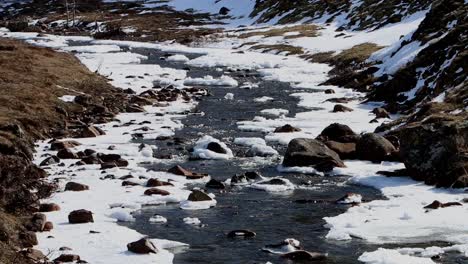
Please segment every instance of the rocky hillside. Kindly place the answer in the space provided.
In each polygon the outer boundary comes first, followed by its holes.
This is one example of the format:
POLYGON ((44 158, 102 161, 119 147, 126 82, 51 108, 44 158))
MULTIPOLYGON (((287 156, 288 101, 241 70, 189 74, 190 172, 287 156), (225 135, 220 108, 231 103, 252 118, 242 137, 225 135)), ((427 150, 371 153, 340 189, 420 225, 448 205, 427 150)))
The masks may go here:
POLYGON ((77 134, 92 124, 111 120, 116 113, 125 107, 126 95, 109 85, 105 79, 90 72, 72 55, 53 51, 49 49, 30 46, 17 41, 0 38, 0 182, 0 263, 28 263, 32 260, 38 260, 43 255, 35 250, 28 249, 37 243, 34 231, 42 231, 46 222, 42 220, 38 221, 38 215, 32 215, 39 210, 39 200, 50 195, 55 186, 42 180, 47 176, 45 171, 32 163, 35 140, 50 138, 57 138, 77 134), (71 93, 76 95, 80 103, 72 104, 66 103, 58 97, 71 93), (18 251, 23 248, 27 250, 18 251))

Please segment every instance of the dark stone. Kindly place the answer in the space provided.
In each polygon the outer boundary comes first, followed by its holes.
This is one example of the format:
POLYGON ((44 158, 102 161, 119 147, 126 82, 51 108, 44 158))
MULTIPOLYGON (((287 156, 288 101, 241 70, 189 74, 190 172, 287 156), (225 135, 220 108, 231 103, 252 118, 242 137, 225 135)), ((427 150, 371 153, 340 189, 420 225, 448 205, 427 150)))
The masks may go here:
POLYGON ((202 191, 198 190, 193 190, 191 194, 189 195, 188 200, 191 201, 211 201, 212 199, 209 195, 202 191))
POLYGON ((80 157, 75 153, 73 152, 69 149, 61 149, 63 150, 58 151, 57 156, 60 159, 77 159, 80 157))
POLYGON ((341 159, 355 159, 356 157, 356 143, 344 143, 333 141, 326 141, 325 144, 328 147, 339 155, 341 159))
POLYGON ((225 189, 225 184, 223 182, 213 179, 212 179, 207 183, 206 183, 205 187, 209 188, 218 189, 225 189))
POLYGON ((87 185, 75 182, 68 182, 65 187, 65 191, 82 191, 89 190, 89 186, 87 186, 87 185))
POLYGON ((221 7, 219 11, 219 14, 222 15, 228 15, 228 14, 230 11, 231 10, 225 7, 221 7))
POLYGON ((46 222, 42 230, 43 232, 47 232, 52 230, 53 228, 54 227, 52 222, 48 221, 49 222, 46 222))
POLYGON ((215 142, 211 142, 207 145, 207 149, 216 153, 225 154, 227 154, 227 150, 222 147, 219 143, 215 142))
POLYGON ((38 245, 38 241, 35 232, 30 231, 26 231, 19 234, 19 239, 20 239, 23 246, 24 247, 32 247, 38 245))
POLYGON ((356 145, 356 154, 358 159, 367 160, 374 162, 389 161, 393 161, 396 159, 397 151, 393 144, 384 137, 374 133, 368 133, 361 135, 356 145))
POLYGON ((338 123, 333 123, 325 128, 317 138, 319 140, 324 141, 328 141, 330 140, 338 142, 346 143, 353 142, 357 142, 358 138, 358 136, 349 126, 340 124, 338 123))
POLYGON ((139 254, 147 254, 154 253, 154 254, 158 253, 158 251, 156 247, 149 239, 145 238, 144 238, 137 241, 127 244, 127 249, 131 252, 139 254))
POLYGON ((63 254, 61 255, 55 259, 54 258, 54 263, 71 262, 73 262, 80 261, 80 257, 79 255, 69 254, 63 254))
POLYGON ((153 179, 149 179, 146 184, 146 187, 153 187, 168 186, 172 186, 174 185, 168 182, 162 181, 161 181, 157 179, 151 178, 153 179))
POLYGON ((54 156, 51 156, 43 160, 40 164, 40 166, 47 166, 55 164, 57 164, 61 161, 60 160, 57 156, 53 155, 54 156))
POLYGON ((178 165, 175 166, 168 170, 168 172, 177 175, 184 176, 188 179, 199 179, 208 176, 208 174, 195 173, 185 169, 182 167, 178 165))
POLYGON ((297 138, 292 140, 289 144, 284 158, 283 165, 287 167, 301 166, 299 167, 311 166, 320 171, 329 171, 336 167, 345 167, 343 162, 337 153, 330 149, 323 143, 319 141, 314 139, 309 139, 297 138))
POLYGON ((52 141, 50 149, 53 150, 58 150, 56 151, 67 148, 72 148, 81 145, 79 142, 72 140, 67 140, 63 141, 52 141))
POLYGON ((377 119, 382 118, 390 118, 390 116, 387 110, 383 108, 379 107, 380 108, 374 108, 372 112, 373 113, 375 114, 377 119))
POLYGON ((71 224, 78 224, 85 223, 94 222, 92 214, 92 212, 84 209, 79 209, 81 210, 76 210, 71 212, 68 216, 69 222, 71 224))
POLYGON ((229 238, 242 237, 255 237, 256 235, 256 233, 252 231, 248 230, 232 230, 234 231, 230 231, 227 235, 229 238))
POLYGON ((88 126, 83 129, 81 133, 81 137, 85 138, 92 137, 96 137, 101 135, 105 135, 105 132, 101 129, 94 126, 88 126))
POLYGON ((287 253, 282 255, 283 258, 289 259, 295 261, 312 261, 323 260, 327 259, 327 255, 325 254, 313 252, 303 251, 305 250, 298 250, 300 251, 295 251, 287 253))
POLYGON ((168 191, 159 189, 157 188, 149 188, 151 189, 147 189, 144 193, 146 195, 157 195, 166 196, 171 194, 168 191))
POLYGON ((127 181, 123 181, 122 184, 122 186, 137 186, 141 184, 135 183, 137 182, 127 181))
POLYGON ((301 131, 301 129, 297 128, 296 128, 288 124, 285 125, 281 127, 276 128, 274 131, 274 133, 288 133, 297 132, 301 131))
POLYGON ((340 104, 336 104, 333 109, 333 112, 352 112, 353 110, 353 109, 340 104))
POLYGON ((39 208, 39 212, 46 212, 59 211, 61 209, 59 205, 54 203, 42 203, 44 204, 40 204, 39 208))

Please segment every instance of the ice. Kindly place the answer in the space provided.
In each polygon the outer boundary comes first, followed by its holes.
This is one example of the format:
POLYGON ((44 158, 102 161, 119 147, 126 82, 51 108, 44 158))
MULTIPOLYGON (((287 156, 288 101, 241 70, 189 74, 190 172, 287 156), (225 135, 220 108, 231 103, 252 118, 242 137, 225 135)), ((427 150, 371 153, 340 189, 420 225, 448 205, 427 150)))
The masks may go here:
POLYGON ((206 201, 188 201, 190 200, 182 201, 180 204, 180 208, 184 210, 201 210, 208 209, 212 207, 216 206, 216 200, 212 199, 214 200, 206 201))
POLYGON ((404 255, 395 250, 379 248, 379 249, 373 252, 366 252, 359 257, 359 261, 364 263, 375 264, 400 264, 404 263, 411 264, 434 264, 435 262, 428 258, 424 258, 406 255, 404 255))
POLYGON ((274 109, 267 109, 261 110, 261 113, 265 115, 276 116, 278 117, 284 115, 288 114, 289 112, 288 110, 284 109, 272 108, 274 109))
POLYGON ((194 148, 192 155, 201 159, 222 159, 226 160, 234 157, 231 149, 228 148, 227 145, 219 140, 207 135, 198 140, 194 148), (207 149, 208 145, 213 142, 219 144, 225 151, 227 153, 218 153, 207 149))
POLYGON ((197 218, 195 218, 187 217, 183 219, 184 222, 189 225, 200 225, 201 223, 201 221, 197 218))
POLYGON ((189 77, 185 79, 184 84, 185 85, 192 85, 213 86, 234 87, 238 86, 238 82, 230 76, 222 75, 221 77, 217 79, 212 77, 213 76, 206 76, 202 78, 193 78, 189 77))
POLYGON ((176 54, 176 55, 169 56, 166 60, 168 61, 181 62, 188 62, 190 59, 184 55, 180 54, 176 54))
POLYGON ((234 98, 234 94, 232 93, 225 93, 227 94, 223 97, 227 100, 233 100, 234 98))
POLYGON ((76 96, 70 95, 65 95, 58 98, 64 102, 74 102, 76 96))
POLYGON ((149 220, 150 223, 167 223, 168 220, 164 217, 160 215, 154 215, 156 216, 152 216, 149 220))
POLYGON ((134 222, 135 220, 135 219, 128 211, 120 209, 121 210, 114 210, 110 215, 111 218, 115 219, 119 222, 134 222))

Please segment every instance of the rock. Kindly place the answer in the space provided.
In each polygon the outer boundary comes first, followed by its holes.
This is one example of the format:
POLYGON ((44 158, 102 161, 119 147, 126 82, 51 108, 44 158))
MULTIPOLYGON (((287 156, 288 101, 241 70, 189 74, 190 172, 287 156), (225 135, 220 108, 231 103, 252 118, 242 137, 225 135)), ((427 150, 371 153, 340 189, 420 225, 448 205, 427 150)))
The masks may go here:
POLYGON ((73 152, 69 149, 63 149, 59 151, 58 150, 57 156, 58 158, 63 159, 77 159, 80 157, 75 153, 73 152))
POLYGON ((375 114, 377 119, 382 118, 390 118, 390 116, 386 109, 379 107, 378 108, 374 108, 372 112, 373 113, 375 114))
POLYGON ((115 161, 103 162, 101 165, 101 170, 110 169, 110 168, 119 167, 127 167, 129 163, 128 162, 128 161, 124 159, 120 159, 115 161))
POLYGON ((127 249, 131 252, 139 254, 159 253, 156 247, 150 240, 146 238, 143 238, 139 240, 128 244, 127 245, 127 249))
POLYGON ((47 232, 52 230, 53 228, 54 227, 52 222, 48 221, 49 222, 46 222, 43 229, 42 230, 42 231, 47 232))
POLYGON ((222 15, 228 15, 228 14, 231 10, 225 7, 221 7, 219 11, 219 14, 222 15))
POLYGON ((206 183, 205 187, 209 188, 218 189, 225 189, 225 185, 224 183, 214 179, 212 179, 207 183, 206 183))
POLYGON ((80 261, 80 257, 79 255, 69 254, 63 254, 61 255, 55 259, 54 258, 54 263, 60 263, 65 262, 65 263, 69 262, 73 262, 80 261))
POLYGON ((327 89, 323 92, 326 94, 335 94, 335 91, 332 89, 327 89))
POLYGON ((153 187, 168 186, 172 186, 174 185, 168 182, 162 181, 161 181, 157 179, 151 178, 153 179, 149 179, 146 184, 146 187, 153 187))
POLYGON ((59 251, 69 251, 73 250, 69 247, 63 246, 65 247, 61 247, 60 246, 59 251))
POLYGON ((424 209, 436 209, 448 207, 453 206, 462 206, 462 204, 457 202, 455 202, 441 203, 440 201, 436 200, 430 204, 424 207, 424 209))
POLYGON ((191 194, 189 195, 188 200, 191 201, 211 201, 212 199, 209 195, 202 191, 198 190, 193 190, 191 194))
POLYGON ((320 171, 329 171, 336 167, 345 167, 343 162, 337 153, 330 149, 323 143, 319 141, 314 139, 310 139, 296 138, 291 141, 288 146, 283 162, 283 166, 288 167, 301 166, 299 167, 311 166, 320 171))
POLYGON ((40 204, 39 208, 39 212, 46 212, 59 211, 61 209, 59 205, 54 203, 42 203, 44 204, 40 204))
POLYGON ((256 235, 256 233, 252 231, 248 230, 232 230, 234 231, 230 231, 227 235, 227 237, 231 238, 240 237, 255 237, 256 235))
POLYGON ((166 196, 171 194, 168 191, 159 189, 157 188, 149 188, 151 189, 147 189, 144 193, 146 195, 157 195, 166 196))
POLYGON ((288 124, 287 124, 281 127, 276 128, 274 131, 274 133, 286 133, 299 132, 302 130, 298 128, 296 128, 288 124))
POLYGON ((30 221, 26 226, 29 231, 39 232, 43 231, 46 221, 47 223, 47 218, 45 214, 39 213, 37 213, 33 215, 30 221))
POLYGON ((110 162, 117 161, 121 159, 121 155, 117 154, 99 154, 96 156, 100 158, 98 159, 100 159, 104 162, 110 162))
POLYGON ((57 164, 61 161, 60 160, 57 156, 53 155, 54 156, 51 156, 43 160, 40 164, 40 166, 47 166, 55 164, 57 164))
POLYGON ((96 156, 92 155, 89 155, 89 156, 82 158, 81 161, 85 164, 101 164, 104 162, 96 156))
POLYGON ((177 175, 184 176, 188 179, 199 179, 208 176, 208 174, 195 173, 187 170, 182 167, 178 165, 175 166, 168 170, 168 172, 177 175))
POLYGON ((299 250, 280 255, 284 258, 289 259, 295 261, 312 261, 323 260, 327 259, 327 255, 322 253, 310 252, 302 250, 299 250))
POLYGON ((355 159, 356 157, 356 143, 344 143, 333 141, 326 141, 325 144, 327 147, 334 151, 339 155, 341 159, 355 159))
POLYGON ((38 245, 38 242, 37 237, 35 232, 29 231, 24 231, 26 232, 22 232, 19 234, 19 238, 24 248, 25 247, 32 247, 38 245))
POLYGON ((92 214, 92 212, 84 209, 79 209, 81 210, 76 210, 71 212, 68 216, 69 222, 71 224, 78 224, 85 223, 94 222, 92 214))
POLYGON ((126 108, 126 112, 131 113, 137 113, 146 112, 146 110, 142 107, 138 105, 134 104, 135 105, 128 105, 126 108))
POLYGON ((51 143, 51 144, 50 150, 58 150, 56 151, 63 149, 69 148, 73 148, 77 146, 82 145, 78 142, 73 140, 67 140, 63 141, 55 141, 51 143))
POLYGON ((92 97, 88 95, 77 95, 74 100, 75 103, 85 106, 88 106, 91 102, 92 101, 92 97))
POLYGON ((25 257, 31 260, 35 263, 43 263, 41 262, 47 259, 47 257, 39 250, 31 248, 26 248, 28 249, 21 250, 20 253, 25 257))
POLYGON ((333 109, 333 112, 352 112, 353 110, 353 109, 340 104, 336 104, 333 109))
POLYGON ((269 185, 285 185, 288 183, 284 180, 279 178, 274 178, 274 179, 263 181, 258 183, 258 184, 269 185))
POLYGON ((129 181, 123 181, 122 184, 122 186, 137 186, 141 184, 135 182, 129 181))
POLYGON ((81 137, 85 138, 92 137, 96 137, 101 135, 105 135, 105 132, 101 129, 94 126, 88 126, 83 129, 81 133, 81 137))
POLYGON ((374 162, 379 162, 388 160, 390 161, 395 160, 396 155, 397 151, 393 144, 384 137, 374 133, 368 133, 361 135, 356 145, 356 154, 358 159, 367 160, 374 162))
POLYGON ((414 123, 401 128, 398 132, 400 143, 400 154, 410 175, 414 180, 423 181, 427 184, 434 185, 438 187, 445 187, 464 188, 468 187, 468 160, 466 157, 466 151, 468 148, 468 122, 446 121, 434 120, 427 123, 414 123))
POLYGON ((317 138, 317 139, 325 142, 330 140, 333 141, 340 142, 344 143, 357 142, 358 138, 358 136, 349 126, 340 124, 338 123, 333 123, 325 128, 317 138))
POLYGON ((65 191, 82 191, 89 190, 89 186, 87 186, 87 185, 75 182, 68 182, 65 187, 65 191))
POLYGON ((225 154, 227 154, 227 150, 222 147, 219 143, 215 142, 211 142, 207 145, 207 149, 216 153, 225 154))

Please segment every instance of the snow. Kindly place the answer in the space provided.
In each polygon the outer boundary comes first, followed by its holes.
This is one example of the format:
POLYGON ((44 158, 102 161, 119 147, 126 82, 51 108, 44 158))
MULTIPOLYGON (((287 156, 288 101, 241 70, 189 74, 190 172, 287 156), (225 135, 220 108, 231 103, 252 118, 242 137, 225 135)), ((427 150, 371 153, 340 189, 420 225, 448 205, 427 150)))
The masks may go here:
POLYGON ((169 61, 180 62, 188 62, 190 59, 184 55, 178 54, 170 56, 165 60, 169 61))
POLYGON ((168 220, 164 217, 160 215, 154 215, 156 216, 152 216, 149 220, 150 223, 167 223, 168 220))
POLYGON ((366 252, 360 256, 358 260, 364 263, 375 264, 399 264, 403 263, 408 264, 432 264, 436 263, 430 259, 411 256, 402 254, 395 250, 380 248, 376 251, 372 252, 366 252))
POLYGON ((190 77, 185 79, 184 84, 185 85, 193 85, 214 86, 219 86, 234 87, 238 86, 238 82, 233 78, 232 77, 223 75, 219 78, 214 78, 211 76, 206 76, 202 78, 192 78, 190 77))
POLYGON ((198 140, 195 146, 194 145, 194 150, 192 154, 195 157, 202 159, 215 159, 213 160, 219 159, 226 160, 234 157, 233 154, 232 150, 227 147, 227 145, 219 140, 207 135, 198 140), (224 153, 217 153, 213 151, 207 149, 208 145, 213 142, 217 143, 226 151, 225 155, 224 153))
POLYGON ((183 219, 184 222, 189 225, 200 225, 201 223, 201 221, 197 218, 195 218, 187 217, 183 219))
POLYGON ((287 179, 286 179, 278 177, 276 178, 270 178, 254 183, 249 186, 251 188, 265 191, 275 193, 282 193, 287 191, 291 191, 295 189, 295 185, 287 179), (274 184, 269 184, 267 183, 273 179, 280 179, 285 183, 280 185, 274 184))
POLYGON ((258 102, 263 103, 274 100, 274 98, 266 96, 262 96, 264 97, 255 98, 254 101, 254 102, 258 102))
POLYGON ((70 95, 65 95, 58 98, 64 102, 74 102, 76 96, 70 95))
POLYGON ((272 116, 280 116, 288 114, 289 112, 288 110, 284 109, 272 108, 274 109, 267 109, 261 110, 261 114, 272 116))
POLYGON ((234 98, 234 94, 232 93, 225 93, 227 94, 223 97, 227 100, 233 100, 234 98))

